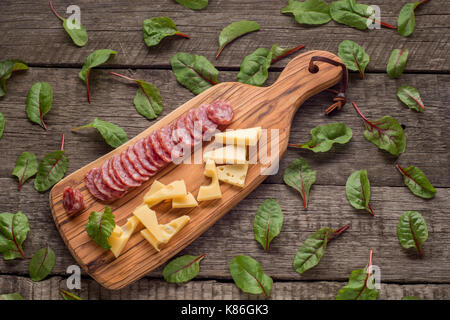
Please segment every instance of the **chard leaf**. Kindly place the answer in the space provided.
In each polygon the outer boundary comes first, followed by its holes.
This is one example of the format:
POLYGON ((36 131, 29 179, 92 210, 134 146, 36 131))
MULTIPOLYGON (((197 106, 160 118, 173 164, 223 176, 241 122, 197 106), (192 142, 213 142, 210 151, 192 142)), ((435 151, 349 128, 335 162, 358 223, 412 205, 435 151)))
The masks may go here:
POLYGON ((28 70, 28 66, 21 60, 6 60, 4 61, 0 61, 0 97, 3 97, 6 93, 7 92, 6 81, 10 78, 14 71, 24 70, 28 70))
POLYGON ((354 270, 351 274, 347 285, 338 291, 337 295, 336 300, 377 300, 379 292, 373 285, 373 281, 371 277, 367 278, 367 268, 362 269, 358 269, 354 270), (369 289, 368 284, 372 284, 369 289))
POLYGON ((254 219, 253 229, 254 233, 255 240, 267 251, 269 250, 270 243, 281 231, 283 223, 283 214, 281 209, 279 205, 276 200, 272 199, 266 199, 259 207, 254 219))
POLYGON ((363 48, 356 43, 350 40, 343 40, 339 45, 338 51, 338 55, 344 62, 348 69, 355 71, 359 71, 362 80, 364 78, 364 73, 367 66, 369 64, 370 58, 363 48))
POLYGON ((86 230, 88 234, 92 239, 96 243, 103 249, 110 249, 111 247, 108 240, 112 232, 115 227, 115 217, 112 212, 110 208, 106 206, 103 212, 98 212, 92 211, 90 214, 89 220, 86 226, 86 230))
POLYGON ((177 258, 168 263, 163 270, 163 276, 166 281, 170 283, 182 283, 190 281, 198 275, 200 268, 199 264, 201 260, 205 257, 205 253, 199 256, 185 255, 177 258))
POLYGON ((162 100, 159 90, 153 85, 145 81, 137 80, 139 88, 134 99, 134 103, 135 107, 139 114, 140 114, 148 119, 154 119, 160 115, 163 109, 162 100))
POLYGON ((38 170, 38 163, 36 158, 34 154, 30 152, 23 152, 18 158, 14 168, 12 174, 17 177, 19 181, 18 190, 19 191, 24 183, 30 178, 36 174, 38 170))
POLYGON ((229 25, 222 30, 219 36, 219 48, 217 53, 216 58, 217 59, 223 50, 225 46, 237 38, 242 36, 248 33, 260 30, 260 26, 256 21, 243 20, 242 21, 234 22, 229 25))
POLYGON ((270 296, 270 292, 273 284, 273 280, 263 272, 261 265, 257 261, 252 258, 248 256, 243 255, 239 255, 232 259, 229 265, 229 269, 232 277, 234 281, 238 288, 247 293, 254 294, 263 294, 266 298, 270 296))
POLYGON ((271 64, 273 64, 277 61, 305 47, 305 45, 301 45, 294 48, 282 48, 279 46, 275 44, 276 45, 273 45, 271 49, 272 55, 272 59, 271 64))
POLYGON ((268 70, 270 66, 272 59, 272 52, 264 48, 258 48, 252 53, 244 58, 240 66, 240 71, 237 76, 239 82, 257 86, 262 86, 268 77, 268 70))
POLYGON ((294 269, 300 274, 301 274, 317 265, 319 263, 325 252, 327 244, 345 231, 350 227, 348 225, 338 230, 333 230, 329 228, 322 228, 317 231, 307 238, 300 248, 298 250, 294 259, 293 264, 294 269))
POLYGON ((400 172, 404 177, 404 181, 405 185, 409 188, 412 193, 417 196, 426 199, 430 199, 434 197, 436 193, 436 189, 434 187, 430 182, 422 170, 414 166, 411 166, 407 168, 403 168, 398 165, 396 166, 400 172))
POLYGON ((415 28, 415 16, 414 11, 416 8, 420 3, 418 2, 414 2, 412 3, 408 3, 403 6, 399 14, 398 19, 398 33, 401 35, 406 37, 412 34, 415 28))
POLYGON ((415 296, 405 296, 400 299, 402 300, 423 300, 419 297, 415 296))
POLYGON ((205 8, 208 4, 208 0, 174 0, 178 3, 190 9, 196 10, 200 10, 205 8))
POLYGON ((0 297, 0 301, 3 300, 23 300, 23 297, 18 293, 12 293, 8 294, 1 294, 0 297))
POLYGON ((415 248, 418 252, 421 257, 423 255, 421 247, 428 238, 428 230, 426 222, 422 215, 416 211, 405 211, 401 216, 398 223, 397 228, 397 234, 400 245, 405 249, 415 248))
POLYGON ((25 240, 30 229, 27 217, 20 211, 15 214, 10 213, 6 212, 0 213, 0 252, 3 256, 3 260, 10 260, 15 259, 21 257, 26 258, 22 248, 22 245, 25 240))
POLYGON ((330 8, 328 4, 321 0, 308 0, 301 2, 294 0, 290 0, 288 6, 287 6, 281 10, 281 13, 292 13, 294 16, 296 22, 300 24, 315 25, 319 25, 327 23, 331 20, 330 12, 330 8))
POLYGON ((357 0, 341 0, 330 3, 330 13, 333 20, 339 23, 344 24, 357 29, 361 30, 365 30, 374 22, 370 17, 373 15, 374 11, 370 6, 364 4, 360 4, 355 1, 357 0))
POLYGON ((0 112, 0 140, 2 137, 4 132, 5 124, 5 119, 4 115, 0 112))
POLYGON ((306 149, 310 150, 314 152, 326 152, 330 150, 334 143, 343 144, 347 143, 352 137, 352 130, 343 123, 333 123, 325 125, 316 127, 311 130, 312 139, 308 142, 304 144, 296 145, 298 144, 290 144, 289 147, 294 147, 306 149))
POLYGON ((405 68, 409 51, 405 49, 399 50, 401 49, 394 49, 392 52, 387 65, 387 71, 388 75, 392 78, 398 78, 403 72, 405 68))
POLYGON ((52 1, 50 1, 50 7, 52 11, 55 15, 57 17, 63 22, 63 27, 74 43, 75 44, 80 47, 85 46, 88 41, 88 36, 86 30, 81 24, 79 21, 78 24, 74 23, 74 20, 70 20, 70 21, 64 18, 57 13, 53 6, 52 1))
POLYGON ((370 201, 370 183, 367 174, 367 170, 360 170, 352 173, 347 180, 346 185, 346 192, 347 198, 349 202, 354 208, 359 209, 364 209, 368 211, 372 215, 374 215, 373 211, 369 203, 370 201))
POLYGON ((218 83, 218 75, 219 71, 204 57, 202 56, 179 52, 175 54, 171 59, 171 66, 176 78, 179 83, 187 88, 192 92, 197 95, 209 88, 218 83))
POLYGON ((41 126, 47 131, 47 128, 43 118, 50 110, 52 106, 53 97, 53 93, 52 88, 48 82, 36 82, 31 88, 28 93, 26 101, 26 112, 28 117, 30 121, 37 124, 41 126))
POLYGON ((285 170, 283 177, 284 182, 289 186, 300 192, 300 194, 303 200, 304 208, 307 208, 308 203, 309 199, 309 195, 310 189, 312 185, 316 180, 316 171, 311 170, 308 164, 305 159, 300 158, 293 161, 291 165, 285 170))
POLYGON ((397 97, 407 106, 411 109, 416 111, 419 112, 423 112, 424 110, 424 104, 422 100, 421 99, 419 91, 415 88, 407 85, 403 85, 398 89, 397 93, 397 97))
POLYGON ((54 252, 47 244, 46 247, 39 250, 34 254, 30 262, 29 267, 29 271, 30 277, 33 281, 38 282, 42 280, 49 275, 54 266, 56 261, 56 257, 54 252))
POLYGON ((128 141, 128 137, 125 131, 120 127, 118 125, 95 118, 94 121, 88 124, 72 129, 72 131, 77 131, 81 129, 88 128, 93 128, 97 129, 104 139, 107 144, 114 148, 116 148, 128 141))
POLYGON ((65 290, 61 289, 60 292, 60 293, 64 300, 82 300, 81 298, 74 294, 65 290))
POLYGON ((37 191, 43 192, 48 190, 63 178, 67 170, 69 160, 64 154, 64 150, 52 152, 44 156, 39 165, 37 175, 34 181, 34 186, 37 191))
POLYGON ((144 20, 143 25, 143 34, 145 43, 149 47, 154 46, 160 43, 163 38, 170 36, 180 36, 186 38, 190 38, 183 33, 179 32, 174 22, 170 18, 166 17, 155 17, 148 19, 144 20))
POLYGON ((91 69, 100 65, 108 61, 111 56, 116 54, 118 52, 108 49, 100 49, 96 50, 89 55, 84 62, 83 66, 79 74, 79 78, 86 84, 87 88, 87 93, 88 101, 90 104, 90 88, 89 81, 91 69))

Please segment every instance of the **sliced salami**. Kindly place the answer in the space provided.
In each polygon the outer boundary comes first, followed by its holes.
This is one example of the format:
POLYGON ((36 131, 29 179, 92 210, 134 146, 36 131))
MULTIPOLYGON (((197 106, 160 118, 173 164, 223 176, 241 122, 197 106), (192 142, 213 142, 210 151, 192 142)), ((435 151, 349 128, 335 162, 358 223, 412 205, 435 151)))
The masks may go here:
POLYGON ((113 168, 115 176, 120 182, 128 187, 136 187, 140 186, 141 183, 137 181, 132 179, 125 170, 122 164, 120 155, 116 155, 113 159, 113 168))
POLYGON ((165 151, 166 153, 170 154, 170 157, 172 161, 175 159, 182 157, 183 154, 181 149, 176 147, 172 139, 173 131, 173 125, 169 125, 164 127, 157 131, 157 136, 161 145, 165 151))
POLYGON ((95 168, 87 172, 85 176, 85 182, 86 186, 91 194, 96 198, 100 200, 106 202, 110 200, 102 194, 97 188, 95 185, 94 181, 96 169, 97 170, 99 169, 95 168))
POLYGON ((234 115, 232 106, 228 103, 223 102, 219 101, 215 101, 207 107, 207 115, 210 120, 218 125, 227 125, 231 123, 232 121, 233 115, 234 115))
POLYGON ((157 131, 154 131, 150 136, 152 147, 153 145, 153 149, 158 156, 167 163, 171 162, 171 155, 165 152, 165 151, 162 147, 157 136, 157 131))
POLYGON ((133 147, 133 151, 134 151, 138 159, 142 165, 145 169, 153 174, 157 172, 158 168, 151 163, 147 157, 146 152, 145 141, 144 139, 140 139, 133 147))
POLYGON ((176 143, 180 143, 187 146, 193 145, 193 140, 191 136, 186 127, 185 120, 185 116, 184 116, 177 120, 175 127, 173 136, 174 140, 176 143))
POLYGON ((128 159, 132 165, 133 165, 136 170, 141 176, 148 177, 152 176, 153 172, 146 170, 141 163, 138 158, 135 152, 134 151, 134 146, 135 145, 131 146, 127 149, 127 155, 128 159))
POLYGON ((194 122, 194 123, 198 123, 198 126, 202 128, 202 133, 210 134, 215 131, 216 127, 217 129, 217 124, 213 122, 208 118, 207 111, 208 105, 203 105, 198 108, 196 108, 193 114, 194 122))
POLYGON ((67 213, 70 214, 74 214, 84 209, 85 207, 83 196, 79 190, 78 189, 74 189, 71 187, 67 187, 64 189, 63 196, 63 206, 67 213))
POLYGON ((148 160, 156 167, 159 169, 163 167, 166 163, 157 155, 154 149, 152 144, 151 135, 149 135, 145 140, 146 155, 148 160))
POLYGON ((120 188, 125 190, 129 188, 127 185, 123 184, 123 182, 122 181, 118 179, 113 166, 114 158, 114 157, 110 159, 109 160, 108 171, 109 175, 117 186, 120 186, 120 188))
POLYGON ((195 109, 191 109, 186 116, 185 121, 186 128, 187 130, 190 134, 192 139, 193 139, 194 145, 201 143, 202 139, 201 129, 200 128, 199 124, 194 125, 194 119, 193 115, 195 111, 195 109))
POLYGON ((108 187, 104 181, 103 181, 100 169, 97 169, 94 173, 94 183, 99 192, 101 193, 106 197, 108 201, 112 201, 116 199, 121 197, 126 192, 124 191, 120 191, 114 190, 108 187))
POLYGON ((128 149, 125 150, 120 153, 120 159, 125 170, 132 179, 136 181, 140 184, 145 181, 148 180, 148 177, 143 176, 139 174, 139 172, 135 169, 133 164, 130 161, 127 155, 128 151, 128 149))
POLYGON ((110 188, 117 191, 124 191, 127 189, 124 185, 116 183, 116 182, 113 178, 113 177, 110 173, 110 167, 111 159, 107 159, 109 160, 105 161, 101 168, 101 172, 102 178, 106 185, 110 188))

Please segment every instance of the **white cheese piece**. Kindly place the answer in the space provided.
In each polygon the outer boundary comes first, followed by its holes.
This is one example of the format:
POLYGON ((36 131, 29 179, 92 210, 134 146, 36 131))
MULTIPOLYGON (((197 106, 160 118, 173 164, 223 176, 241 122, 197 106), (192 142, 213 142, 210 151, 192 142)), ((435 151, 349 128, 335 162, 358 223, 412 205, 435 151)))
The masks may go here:
POLYGON ((172 199, 172 208, 187 208, 194 207, 198 206, 198 202, 197 202, 192 194, 192 193, 189 192, 186 196, 181 197, 172 199))
POLYGON ((167 224, 158 226, 160 230, 160 236, 156 236, 153 232, 148 229, 145 229, 141 231, 142 236, 159 252, 161 250, 160 246, 169 242, 172 237, 187 224, 190 220, 189 216, 186 215, 173 220, 167 224))
POLYGON ((217 173, 217 169, 214 161, 210 159, 206 162, 204 174, 212 179, 211 184, 207 186, 201 186, 196 200, 201 201, 217 199, 223 198, 220 187, 217 173))
POLYGON ((246 177, 248 170, 248 164, 240 164, 236 165, 230 165, 218 166, 217 169, 218 179, 223 182, 236 186, 240 187, 244 187, 246 177))
POLYGON ((187 194, 186 186, 184 180, 177 180, 163 187, 157 191, 144 197, 144 202, 150 207, 151 207, 165 200, 186 196, 187 194))
POLYGON ((230 144, 255 146, 257 143, 261 135, 261 127, 256 127, 254 128, 243 129, 231 130, 227 130, 227 131, 215 134, 215 142, 225 144, 230 144))
POLYGON ((204 161, 213 160, 217 164, 243 164, 247 163, 246 156, 246 147, 241 145, 228 145, 211 151, 205 152, 204 157, 204 161))
POLYGON ((139 228, 140 223, 138 219, 134 216, 127 220, 127 222, 123 227, 116 226, 108 241, 111 247, 110 249, 116 258, 120 256, 120 255, 127 243, 134 231, 139 228))

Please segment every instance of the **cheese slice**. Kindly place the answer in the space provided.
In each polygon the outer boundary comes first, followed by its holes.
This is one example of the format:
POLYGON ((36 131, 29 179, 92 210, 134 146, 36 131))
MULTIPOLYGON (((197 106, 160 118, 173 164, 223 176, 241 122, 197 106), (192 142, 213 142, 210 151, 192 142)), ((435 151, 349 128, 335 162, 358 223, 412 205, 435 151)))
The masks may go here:
POLYGON ((143 201, 150 207, 151 207, 159 203, 164 200, 182 197, 187 195, 186 186, 184 180, 176 180, 155 192, 145 196, 143 201))
POLYGON ((149 232, 151 232, 154 237, 159 240, 162 241, 166 238, 159 226, 155 211, 151 210, 148 206, 144 205, 141 205, 134 210, 133 213, 139 220, 149 232))
POLYGON ((127 222, 123 227, 116 226, 107 242, 111 245, 110 249, 116 258, 120 256, 120 255, 127 243, 133 233, 138 227, 140 224, 139 220, 134 216, 127 220, 127 222))
MULTIPOLYGON (((149 190, 145 195, 144 198, 144 202, 146 202, 145 199, 149 198, 149 197, 165 187, 167 186, 157 180, 155 180, 152 184, 149 190)), ((157 205, 158 203, 162 202, 162 200, 158 201, 155 200, 151 202, 151 206, 157 205)))
POLYGON ((254 128, 231 130, 215 134, 215 142, 219 143, 228 144, 244 145, 255 146, 257 143, 261 135, 261 127, 256 127, 254 128))
POLYGON ((186 196, 172 199, 172 208, 187 208, 194 207, 198 206, 198 202, 195 199, 193 195, 189 192, 186 196))
POLYGON ((201 201, 217 199, 223 198, 220 187, 217 173, 217 169, 214 161, 210 159, 206 162, 204 174, 212 179, 211 184, 207 186, 201 186, 196 200, 201 201))
POLYGON ((167 234, 170 236, 169 240, 185 226, 190 220, 189 216, 185 215, 180 217, 173 220, 167 224, 163 225, 160 225, 161 229, 167 234))
POLYGON ((204 157, 205 161, 212 160, 217 164, 243 164, 247 163, 246 156, 246 147, 242 145, 228 145, 211 151, 205 152, 204 157))
POLYGON ((156 236, 153 232, 148 229, 145 229, 141 231, 142 236, 159 252, 161 250, 160 246, 169 242, 171 238, 189 222, 190 218, 186 215, 173 220, 167 224, 158 226, 162 235, 163 233, 163 237, 156 236))
POLYGON ((217 174, 219 180, 232 185, 240 187, 244 187, 246 177, 248 170, 248 164, 239 164, 237 165, 226 165, 217 167, 217 174))

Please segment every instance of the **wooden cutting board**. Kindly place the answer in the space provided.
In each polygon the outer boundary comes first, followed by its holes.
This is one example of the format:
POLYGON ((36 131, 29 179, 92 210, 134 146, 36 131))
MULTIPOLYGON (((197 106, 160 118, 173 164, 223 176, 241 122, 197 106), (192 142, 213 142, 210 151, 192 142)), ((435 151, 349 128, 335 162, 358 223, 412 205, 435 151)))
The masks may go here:
MULTIPOLYGON (((265 179, 267 175, 261 175, 261 170, 271 164, 256 164, 250 165, 244 189, 221 183, 222 199, 200 202, 198 207, 185 209, 171 209, 170 203, 163 203, 153 208, 157 213, 159 223, 166 223, 175 218, 185 214, 191 217, 190 223, 171 239, 169 243, 158 253, 137 231, 133 235, 117 260, 109 250, 104 250, 92 241, 84 229, 91 211, 104 211, 105 205, 91 196, 84 183, 85 173, 95 167, 100 167, 105 160, 112 157, 151 132, 168 124, 182 115, 192 108, 218 100, 230 103, 233 107, 234 113, 233 121, 226 129, 248 128, 260 126, 264 129, 279 129, 279 149, 269 155, 273 165, 282 156, 287 148, 292 118, 299 107, 306 99, 336 84, 341 78, 341 68, 320 62, 315 63, 319 68, 318 73, 309 73, 308 67, 311 57, 318 55, 341 61, 338 57, 331 53, 323 51, 310 51, 299 55, 290 61, 275 83, 268 87, 257 87, 235 82, 220 83, 193 98, 123 145, 66 177, 53 187, 50 193, 50 206, 55 223, 67 247, 79 265, 100 284, 109 289, 120 289, 139 279, 168 260, 192 242, 241 201, 265 179), (73 216, 68 216, 62 205, 62 192, 67 185, 77 188, 82 192, 86 205, 85 210, 73 216)), ((188 190, 196 197, 200 186, 209 184, 210 180, 203 175, 204 166, 200 164, 171 164, 141 186, 131 191, 122 198, 108 205, 112 208, 118 225, 123 225, 136 207, 142 203, 143 196, 156 178, 166 184, 178 179, 184 179, 188 190)), ((276 135, 269 132, 267 146, 269 150, 276 135)), ((322 110, 317 110, 318 116, 322 116, 326 105, 322 110)))

